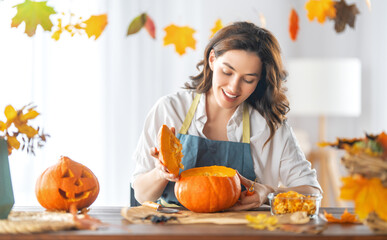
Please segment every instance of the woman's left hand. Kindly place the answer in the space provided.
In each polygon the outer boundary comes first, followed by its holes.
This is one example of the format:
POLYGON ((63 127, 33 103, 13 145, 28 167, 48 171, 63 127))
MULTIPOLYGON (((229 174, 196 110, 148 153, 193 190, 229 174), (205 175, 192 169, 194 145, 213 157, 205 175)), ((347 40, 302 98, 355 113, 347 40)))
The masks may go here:
POLYGON ((240 211, 247 210, 259 207, 266 202, 267 198, 267 196, 270 192, 274 192, 274 189, 267 185, 266 185, 251 181, 237 173, 241 181, 241 184, 244 185, 247 190, 242 192, 240 198, 236 204, 227 210, 234 211, 240 211), (254 192, 250 192, 248 191, 249 189, 254 183, 254 192))

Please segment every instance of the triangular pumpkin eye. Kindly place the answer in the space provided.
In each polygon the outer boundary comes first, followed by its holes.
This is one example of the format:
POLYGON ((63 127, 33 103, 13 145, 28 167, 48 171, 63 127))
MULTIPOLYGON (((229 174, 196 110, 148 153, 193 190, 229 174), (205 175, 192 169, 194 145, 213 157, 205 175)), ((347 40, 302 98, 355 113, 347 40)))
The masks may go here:
POLYGON ((83 170, 82 171, 81 178, 92 178, 91 174, 83 170))
POLYGON ((62 178, 65 178, 74 177, 74 175, 70 169, 67 169, 62 176, 62 178))

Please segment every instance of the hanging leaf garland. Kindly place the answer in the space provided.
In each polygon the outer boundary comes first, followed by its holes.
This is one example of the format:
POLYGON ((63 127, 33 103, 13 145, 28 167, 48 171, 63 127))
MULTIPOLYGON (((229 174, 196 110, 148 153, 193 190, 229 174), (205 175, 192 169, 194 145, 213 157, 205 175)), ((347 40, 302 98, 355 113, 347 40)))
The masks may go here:
POLYGON ((335 2, 331 0, 310 0, 306 3, 305 7, 308 12, 307 16, 310 21, 313 21, 315 17, 321 25, 322 24, 324 23, 327 17, 331 19, 335 18, 336 14, 336 10, 334 6, 335 2))
POLYGON ((347 3, 343 0, 340 1, 335 3, 336 13, 336 17, 334 18, 335 24, 335 29, 337 33, 343 32, 345 29, 346 24, 348 24, 351 28, 355 28, 355 24, 356 14, 360 13, 358 9, 355 4, 347 5, 347 3))
POLYGON ((223 28, 223 25, 221 19, 219 19, 215 22, 215 26, 211 29, 211 33, 212 33, 210 37, 211 39, 215 34, 216 32, 223 28))
POLYGON ((41 25, 45 31, 50 31, 53 25, 49 17, 52 14, 56 14, 56 12, 53 8, 46 5, 47 1, 40 2, 36 2, 29 0, 25 0, 25 2, 12 7, 16 7, 17 11, 16 15, 12 19, 11 27, 17 28, 24 20, 25 24, 25 33, 30 37, 34 36, 36 31, 37 25, 41 25))
POLYGON ((164 46, 171 44, 174 44, 176 52, 180 55, 182 55, 186 53, 186 48, 189 47, 195 50, 196 48, 196 41, 193 37, 193 35, 196 31, 188 26, 184 26, 182 27, 172 24, 164 28, 166 34, 163 40, 164 40, 164 46))
POLYGON ((292 41, 296 41, 297 35, 298 35, 299 27, 299 18, 297 13, 293 7, 292 9, 289 18, 289 29, 290 39, 291 37, 292 41))
POLYGON ((145 13, 143 13, 133 19, 128 28, 127 32, 127 36, 134 34, 138 32, 144 27, 152 38, 154 39, 156 38, 155 33, 155 26, 154 21, 145 13))
POLYGON ((99 15, 93 15, 87 20, 82 23, 86 24, 85 31, 89 38, 90 38, 93 36, 95 36, 95 40, 97 40, 105 28, 108 23, 107 18, 107 14, 103 14, 99 15))

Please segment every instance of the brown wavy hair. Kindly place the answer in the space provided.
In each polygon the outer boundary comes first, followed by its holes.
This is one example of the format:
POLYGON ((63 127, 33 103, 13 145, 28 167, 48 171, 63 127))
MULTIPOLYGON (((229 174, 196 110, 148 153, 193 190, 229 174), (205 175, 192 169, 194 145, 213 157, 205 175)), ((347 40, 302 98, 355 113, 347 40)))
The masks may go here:
POLYGON ((210 68, 208 59, 211 51, 213 49, 217 58, 229 50, 244 50, 250 52, 256 53, 261 60, 262 64, 262 71, 260 79, 254 92, 246 99, 247 103, 257 110, 265 119, 270 129, 270 135, 264 145, 272 139, 276 130, 286 119, 286 115, 289 110, 289 103, 285 93, 287 89, 283 85, 286 79, 287 73, 283 66, 280 47, 278 41, 271 32, 266 29, 258 27, 252 23, 244 22, 236 22, 223 28, 216 33, 206 46, 204 53, 204 59, 200 61, 197 65, 198 70, 202 69, 198 75, 190 77, 191 81, 184 84, 186 89, 193 89, 199 93, 206 93, 212 86, 212 71, 210 68))

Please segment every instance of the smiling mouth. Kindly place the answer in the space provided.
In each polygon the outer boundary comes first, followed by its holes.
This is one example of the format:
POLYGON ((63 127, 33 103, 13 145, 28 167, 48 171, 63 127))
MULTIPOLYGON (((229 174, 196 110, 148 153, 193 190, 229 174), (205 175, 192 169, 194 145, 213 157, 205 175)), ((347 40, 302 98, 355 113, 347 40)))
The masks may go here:
POLYGON ((74 194, 74 198, 70 197, 68 193, 68 192, 65 191, 61 189, 57 189, 59 190, 59 193, 64 199, 72 201, 78 201, 82 199, 86 198, 93 192, 95 188, 92 188, 92 189, 84 191, 77 193, 74 194))
POLYGON ((228 98, 233 100, 237 98, 238 96, 239 95, 234 95, 227 93, 223 88, 222 90, 223 94, 228 98))

